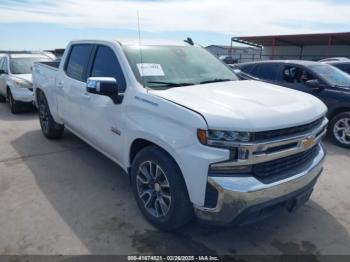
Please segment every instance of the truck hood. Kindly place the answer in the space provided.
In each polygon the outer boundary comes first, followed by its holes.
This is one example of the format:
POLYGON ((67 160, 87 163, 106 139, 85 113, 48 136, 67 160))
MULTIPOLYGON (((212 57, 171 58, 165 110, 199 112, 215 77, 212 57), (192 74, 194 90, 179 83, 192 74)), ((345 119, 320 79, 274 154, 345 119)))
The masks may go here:
POLYGON ((32 74, 15 74, 17 75, 13 75, 18 79, 25 80, 31 83, 32 83, 32 74))
POLYGON ((325 114, 327 110, 326 106, 320 100, 315 97, 305 93, 274 85, 262 82, 246 80, 247 81, 239 81, 221 82, 199 85, 179 87, 165 90, 151 90, 150 93, 168 100, 197 112, 203 116, 207 122, 208 128, 213 129, 244 131, 251 131, 251 132, 277 129, 301 125, 311 122, 319 118, 325 114))

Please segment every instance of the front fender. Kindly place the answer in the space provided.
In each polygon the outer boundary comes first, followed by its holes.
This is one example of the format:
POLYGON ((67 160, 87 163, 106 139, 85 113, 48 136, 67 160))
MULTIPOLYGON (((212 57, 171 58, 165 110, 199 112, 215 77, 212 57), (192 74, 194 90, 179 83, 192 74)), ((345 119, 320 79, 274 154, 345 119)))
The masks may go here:
MULTIPOLYGON (((153 99, 153 97, 145 97, 131 102, 127 109, 126 126, 126 143, 129 149, 135 139, 143 139, 153 143, 160 147, 170 154, 180 168, 186 184, 191 202, 200 206, 204 204, 205 193, 207 181, 208 167, 210 163, 222 161, 228 158, 229 154, 228 150, 207 147, 200 144, 196 134, 198 128, 207 129, 206 121, 198 114, 188 109, 163 99, 153 99), (147 102, 141 100, 147 98, 147 102)), ((126 154, 124 161, 128 167, 131 165, 129 158, 130 154, 126 154)))

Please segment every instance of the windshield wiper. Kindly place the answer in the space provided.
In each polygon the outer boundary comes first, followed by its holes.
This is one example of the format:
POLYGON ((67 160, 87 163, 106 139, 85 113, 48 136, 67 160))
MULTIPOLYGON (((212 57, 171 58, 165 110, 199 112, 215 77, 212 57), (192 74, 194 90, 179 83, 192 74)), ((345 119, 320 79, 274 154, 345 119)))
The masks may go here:
POLYGON ((199 84, 203 84, 210 83, 220 82, 233 81, 233 79, 211 79, 213 80, 208 80, 200 82, 199 84))
POLYGON ((184 82, 185 83, 174 82, 158 81, 147 81, 147 85, 149 83, 157 84, 161 84, 161 86, 165 86, 172 87, 170 86, 176 87, 185 86, 194 85, 194 83, 184 82))

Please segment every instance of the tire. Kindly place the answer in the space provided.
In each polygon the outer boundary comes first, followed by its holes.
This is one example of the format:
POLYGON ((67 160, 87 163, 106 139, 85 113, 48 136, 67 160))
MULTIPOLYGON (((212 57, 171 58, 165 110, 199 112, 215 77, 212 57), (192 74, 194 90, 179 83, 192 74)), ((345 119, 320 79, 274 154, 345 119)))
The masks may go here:
POLYGON ((6 102, 6 98, 4 96, 0 95, 0 103, 5 103, 6 102))
POLYGON ((346 148, 350 148, 350 112, 344 112, 338 114, 334 117, 331 120, 329 126, 329 136, 333 143, 334 143, 339 146, 346 148))
POLYGON ((178 166, 168 153, 156 146, 148 146, 140 151, 135 157, 131 169, 131 180, 134 196, 139 207, 145 218, 153 225, 159 229, 165 231, 169 231, 177 229, 183 226, 193 218, 193 206, 189 199, 187 189, 181 172, 178 166), (157 169, 157 179, 151 179, 150 170, 151 166, 154 172, 151 172, 154 178, 157 169), (147 201, 150 204, 146 205, 147 201))
POLYGON ((8 100, 11 112, 11 113, 16 114, 18 114, 20 111, 20 103, 13 98, 12 94, 10 89, 8 89, 7 94, 7 100, 8 100))
POLYGON ((38 95, 38 113, 41 129, 44 136, 50 139, 56 139, 61 138, 64 132, 64 125, 59 124, 55 122, 52 116, 45 95, 41 91, 38 95))

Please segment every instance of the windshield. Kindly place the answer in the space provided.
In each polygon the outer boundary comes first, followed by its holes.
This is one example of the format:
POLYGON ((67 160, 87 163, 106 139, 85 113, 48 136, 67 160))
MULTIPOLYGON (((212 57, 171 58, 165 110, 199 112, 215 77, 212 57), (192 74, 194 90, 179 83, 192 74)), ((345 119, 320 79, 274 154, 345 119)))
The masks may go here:
POLYGON ((326 65, 318 65, 310 66, 310 67, 314 72, 320 76, 330 84, 333 86, 342 86, 349 87, 350 85, 350 76, 339 69, 335 67, 328 65, 324 64, 326 65))
POLYGON ((19 58, 13 57, 15 58, 11 58, 10 63, 10 70, 12 74, 30 74, 33 63, 37 61, 50 60, 46 57, 23 57, 19 58))
POLYGON ((142 46, 142 55, 139 46, 124 46, 123 48, 132 69, 139 82, 153 89, 161 89, 174 87, 208 83, 215 82, 239 80, 235 74, 220 61, 207 51, 201 48, 190 46, 142 46), (141 54, 142 56, 142 64, 141 61, 141 54))

